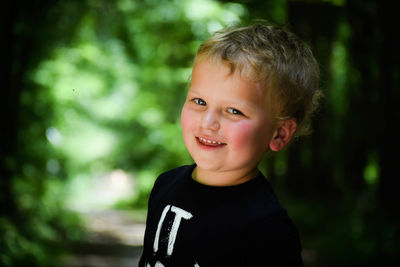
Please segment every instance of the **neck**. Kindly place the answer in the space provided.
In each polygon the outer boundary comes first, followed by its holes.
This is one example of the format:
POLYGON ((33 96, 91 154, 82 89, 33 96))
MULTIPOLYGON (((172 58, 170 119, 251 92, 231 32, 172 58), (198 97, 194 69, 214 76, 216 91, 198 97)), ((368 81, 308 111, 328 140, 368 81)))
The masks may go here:
POLYGON ((202 184, 210 186, 232 186, 241 184, 246 182, 256 177, 259 172, 257 168, 252 169, 244 171, 235 171, 237 170, 229 171, 210 171, 202 169, 197 166, 192 173, 192 178, 196 181, 202 184))

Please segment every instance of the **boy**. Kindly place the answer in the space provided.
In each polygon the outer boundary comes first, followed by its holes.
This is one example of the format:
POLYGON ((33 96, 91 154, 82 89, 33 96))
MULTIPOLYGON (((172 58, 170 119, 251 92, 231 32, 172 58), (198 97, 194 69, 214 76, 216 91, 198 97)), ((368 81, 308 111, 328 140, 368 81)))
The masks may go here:
POLYGON ((319 73, 317 64, 310 50, 292 34, 278 27, 259 24, 246 27, 231 28, 218 32, 200 46, 194 62, 191 84, 181 115, 181 123, 185 145, 194 160, 195 164, 174 169, 160 175, 155 183, 150 198, 143 253, 139 265, 144 267, 179 266, 302 266, 301 247, 297 230, 275 196, 270 185, 256 167, 267 150, 278 151, 284 148, 295 134, 303 134, 307 128, 308 119, 317 102, 319 73))

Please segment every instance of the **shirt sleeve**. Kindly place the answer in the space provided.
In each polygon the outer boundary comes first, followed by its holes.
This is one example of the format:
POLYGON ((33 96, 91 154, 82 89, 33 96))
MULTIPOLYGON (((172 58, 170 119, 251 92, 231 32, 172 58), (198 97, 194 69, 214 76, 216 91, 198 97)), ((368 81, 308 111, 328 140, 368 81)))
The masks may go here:
POLYGON ((296 228, 284 211, 282 213, 274 216, 261 219, 247 227, 243 245, 243 266, 273 266, 302 267, 303 263, 301 255, 301 250, 300 239, 296 228))

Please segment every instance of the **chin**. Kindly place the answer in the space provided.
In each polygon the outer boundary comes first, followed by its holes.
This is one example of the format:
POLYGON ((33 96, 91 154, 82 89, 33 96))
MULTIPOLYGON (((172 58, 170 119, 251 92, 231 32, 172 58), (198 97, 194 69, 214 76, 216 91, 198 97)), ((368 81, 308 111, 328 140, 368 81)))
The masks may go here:
POLYGON ((216 171, 221 170, 221 165, 224 165, 217 162, 214 161, 216 160, 204 159, 194 159, 195 162, 198 168, 201 168, 202 170, 211 171, 216 171))

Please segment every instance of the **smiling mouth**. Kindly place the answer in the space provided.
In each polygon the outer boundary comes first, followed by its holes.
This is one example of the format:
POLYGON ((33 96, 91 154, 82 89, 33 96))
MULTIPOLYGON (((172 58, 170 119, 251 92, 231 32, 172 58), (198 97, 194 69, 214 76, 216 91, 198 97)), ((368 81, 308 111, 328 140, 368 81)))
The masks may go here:
POLYGON ((214 147, 226 145, 226 143, 219 142, 217 141, 204 138, 200 137, 196 137, 196 139, 198 142, 199 143, 206 146, 210 146, 214 147))

